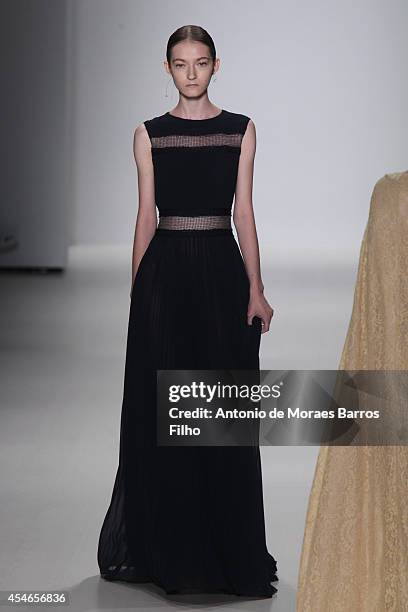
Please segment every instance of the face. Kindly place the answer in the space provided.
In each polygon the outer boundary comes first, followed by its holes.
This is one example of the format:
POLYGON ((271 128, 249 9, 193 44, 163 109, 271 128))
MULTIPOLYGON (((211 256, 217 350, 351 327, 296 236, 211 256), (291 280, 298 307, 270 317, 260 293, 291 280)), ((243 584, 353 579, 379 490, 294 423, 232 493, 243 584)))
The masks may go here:
POLYGON ((206 90, 210 81, 212 74, 218 70, 220 60, 217 58, 214 64, 210 55, 209 48, 204 44, 200 42, 190 41, 182 41, 173 47, 170 64, 166 61, 164 62, 166 71, 172 75, 175 85, 179 92, 185 96, 191 98, 198 97, 203 94, 206 90))

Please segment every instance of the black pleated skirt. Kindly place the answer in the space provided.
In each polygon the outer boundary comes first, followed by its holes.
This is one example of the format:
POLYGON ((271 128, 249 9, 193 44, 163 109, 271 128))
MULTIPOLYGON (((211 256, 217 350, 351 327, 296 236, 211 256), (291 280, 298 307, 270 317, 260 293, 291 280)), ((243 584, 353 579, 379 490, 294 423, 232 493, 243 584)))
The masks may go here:
POLYGON ((140 263, 133 286, 129 317, 120 438, 119 463, 110 504, 100 532, 97 555, 101 575, 104 579, 155 583, 167 593, 227 593, 251 597, 270 597, 278 590, 270 583, 277 580, 276 562, 266 547, 260 450, 258 446, 156 446, 154 441, 156 407, 156 369, 259 369, 259 351, 262 321, 256 316, 250 326, 247 322, 249 282, 238 245, 230 229, 198 230, 171 230, 157 229, 140 263))

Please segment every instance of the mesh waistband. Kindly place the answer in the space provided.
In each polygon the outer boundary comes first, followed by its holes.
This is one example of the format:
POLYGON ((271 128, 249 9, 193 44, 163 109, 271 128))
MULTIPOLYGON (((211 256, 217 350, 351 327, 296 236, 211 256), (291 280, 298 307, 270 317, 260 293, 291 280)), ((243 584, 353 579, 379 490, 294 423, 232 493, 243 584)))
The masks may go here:
POLYGON ((186 216, 169 215, 169 216, 160 217, 157 229, 182 230, 207 230, 224 228, 225 229, 232 229, 231 222, 231 215, 218 215, 186 216))

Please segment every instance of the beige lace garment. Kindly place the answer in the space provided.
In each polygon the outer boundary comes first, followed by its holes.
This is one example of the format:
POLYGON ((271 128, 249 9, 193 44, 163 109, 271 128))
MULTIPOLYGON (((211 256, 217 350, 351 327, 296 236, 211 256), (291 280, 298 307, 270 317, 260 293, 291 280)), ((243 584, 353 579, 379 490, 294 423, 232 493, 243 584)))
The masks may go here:
MULTIPOLYGON (((299 572, 296 612, 408 612, 408 446, 322 446, 319 453, 309 500, 299 572)), ((384 175, 375 185, 371 198, 369 216, 362 242, 351 318, 338 369, 408 370, 408 172, 384 175)))

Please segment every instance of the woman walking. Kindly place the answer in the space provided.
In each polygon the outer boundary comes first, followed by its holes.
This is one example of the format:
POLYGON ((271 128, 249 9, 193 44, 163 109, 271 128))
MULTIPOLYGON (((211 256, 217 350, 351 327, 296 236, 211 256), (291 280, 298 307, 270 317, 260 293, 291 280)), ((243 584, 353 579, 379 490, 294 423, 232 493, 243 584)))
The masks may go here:
POLYGON ((199 26, 184 26, 173 33, 168 42, 165 66, 179 92, 178 106, 139 125, 135 131, 134 152, 138 172, 139 204, 133 253, 133 271, 121 423, 119 463, 110 504, 99 537, 98 560, 101 575, 104 579, 154 583, 169 593, 230 593, 243 596, 270 597, 278 590, 270 583, 276 580, 276 562, 266 547, 260 451, 258 446, 157 446, 156 441, 156 372, 160 369, 225 369, 258 370, 261 333, 268 331, 273 312, 263 294, 257 237, 252 206, 252 184, 255 149, 255 126, 248 116, 215 107, 208 98, 207 86, 220 65, 211 36, 199 26), (235 194, 233 218, 243 256, 232 233, 231 214, 235 194), (156 206, 160 214, 157 226, 156 206))

